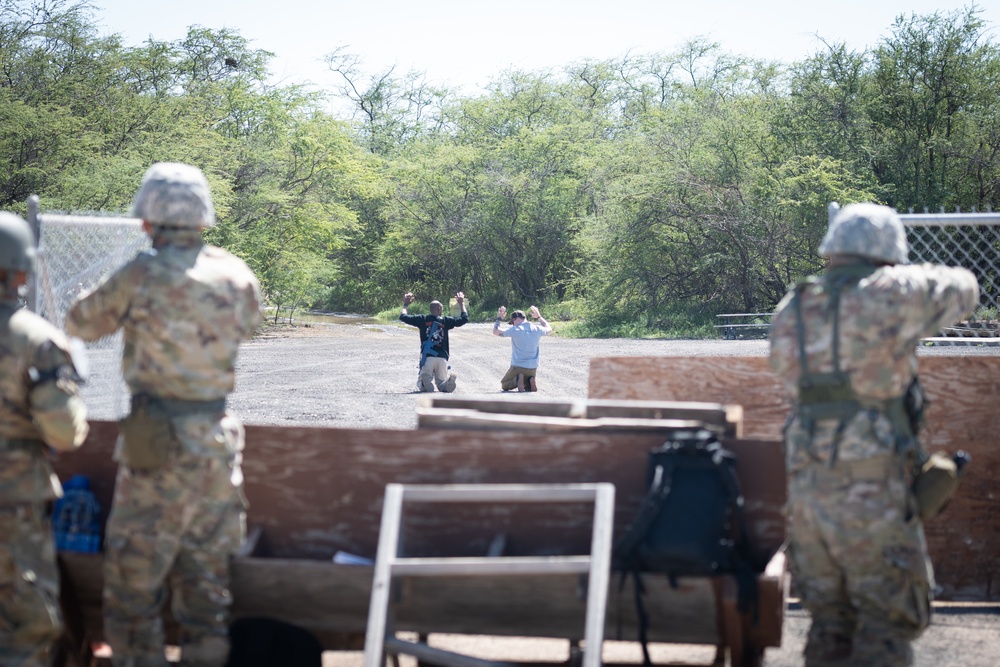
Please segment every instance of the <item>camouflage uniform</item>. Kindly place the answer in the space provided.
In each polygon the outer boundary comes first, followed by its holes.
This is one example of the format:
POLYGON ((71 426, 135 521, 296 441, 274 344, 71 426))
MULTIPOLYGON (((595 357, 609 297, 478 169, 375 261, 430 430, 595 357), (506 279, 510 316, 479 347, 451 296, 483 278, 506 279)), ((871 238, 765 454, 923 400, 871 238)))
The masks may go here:
MULTIPOLYGON (((24 667, 48 665, 48 649, 62 628, 58 605, 59 586, 53 537, 47 509, 48 502, 62 495, 61 487, 45 456, 46 445, 65 452, 81 445, 88 431, 84 406, 79 396, 67 338, 45 320, 18 306, 16 291, 0 284, 0 540, 0 652, 0 665, 24 667)), ((0 252, 12 251, 17 240, 33 245, 28 224, 9 213, 0 214, 0 252), (13 240, 5 234, 13 228, 22 238, 13 240)), ((19 267, 0 260, 0 272, 30 269, 30 259, 19 267)))
POLYGON ((104 607, 105 633, 113 651, 115 665, 165 665, 162 614, 169 579, 173 615, 182 627, 182 658, 185 665, 223 665, 228 654, 229 560, 245 540, 245 509, 240 462, 244 442, 242 425, 225 411, 225 399, 234 387, 237 350, 261 322, 258 281, 244 262, 228 252, 202 243, 201 228, 214 221, 202 172, 183 165, 159 164, 149 169, 133 208, 136 215, 153 224, 153 249, 139 255, 73 304, 65 322, 68 330, 90 341, 124 328, 123 372, 132 394, 132 415, 122 423, 123 435, 135 415, 147 414, 166 430, 142 431, 137 438, 143 446, 163 455, 160 465, 139 464, 130 438, 120 437, 115 455, 120 464, 106 535, 104 607), (191 183, 202 188, 190 197, 191 183))
POLYGON ((805 653, 807 667, 841 665, 845 667, 903 666, 912 664, 911 642, 929 625, 933 575, 908 476, 915 453, 915 437, 902 411, 902 397, 915 376, 917 343, 969 312, 978 302, 976 277, 965 269, 931 265, 906 266, 905 234, 894 210, 868 204, 847 206, 833 221, 820 253, 837 260, 827 272, 790 292, 778 306, 771 330, 770 364, 783 379, 795 406, 785 430, 789 479, 790 565, 803 602, 813 617, 805 653), (853 404, 838 417, 823 413, 830 405, 807 405, 800 379, 834 371, 846 372, 854 397, 853 404))

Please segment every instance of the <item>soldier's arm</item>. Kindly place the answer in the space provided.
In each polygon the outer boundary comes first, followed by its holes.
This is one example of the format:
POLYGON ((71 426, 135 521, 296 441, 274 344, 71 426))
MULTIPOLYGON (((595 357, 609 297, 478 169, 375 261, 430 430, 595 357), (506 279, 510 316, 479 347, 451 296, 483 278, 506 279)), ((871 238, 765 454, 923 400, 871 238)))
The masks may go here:
POLYGON ((130 265, 104 278, 96 288, 79 296, 67 313, 65 321, 65 328, 68 334, 89 341, 94 341, 113 333, 120 327, 122 321, 128 310, 131 298, 131 292, 135 285, 139 284, 137 275, 133 277, 130 265))
POLYGON ((263 312, 261 308, 259 283, 256 278, 251 273, 251 278, 244 290, 245 294, 244 306, 243 310, 244 314, 244 329, 243 334, 245 339, 249 339, 254 333, 263 321, 263 312))
MULTIPOLYGON (((923 278, 921 312, 915 314, 922 320, 913 324, 915 328, 906 332, 915 340, 928 336, 935 335, 944 327, 953 324, 973 311, 979 300, 979 286, 974 274, 963 268, 934 265, 917 265, 913 270, 920 270, 923 278)), ((913 303, 909 298, 906 302, 913 303)))
POLYGON ((33 419, 41 434, 43 441, 56 450, 70 451, 82 445, 89 431, 85 406, 79 395, 75 369, 72 359, 67 351, 52 341, 42 345, 38 350, 29 371, 31 386, 29 393, 29 402, 33 419))

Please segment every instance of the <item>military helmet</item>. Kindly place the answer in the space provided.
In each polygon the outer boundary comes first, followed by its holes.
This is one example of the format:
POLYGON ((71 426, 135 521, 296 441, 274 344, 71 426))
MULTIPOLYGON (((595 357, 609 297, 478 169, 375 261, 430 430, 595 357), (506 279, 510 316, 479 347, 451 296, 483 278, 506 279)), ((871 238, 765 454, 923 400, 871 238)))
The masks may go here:
POLYGON ((832 255, 854 255, 892 264, 908 264, 908 246, 904 228, 896 211, 889 207, 868 203, 859 203, 846 206, 835 215, 819 248, 819 253, 826 258, 832 255))
POLYGON ((200 228, 215 225, 214 209, 208 183, 201 170, 191 165, 164 162, 154 164, 147 170, 133 204, 132 215, 155 225, 186 228, 200 228))
POLYGON ((36 252, 33 233, 27 222, 19 216, 8 212, 0 212, 0 270, 15 271, 32 271, 34 267, 36 252))

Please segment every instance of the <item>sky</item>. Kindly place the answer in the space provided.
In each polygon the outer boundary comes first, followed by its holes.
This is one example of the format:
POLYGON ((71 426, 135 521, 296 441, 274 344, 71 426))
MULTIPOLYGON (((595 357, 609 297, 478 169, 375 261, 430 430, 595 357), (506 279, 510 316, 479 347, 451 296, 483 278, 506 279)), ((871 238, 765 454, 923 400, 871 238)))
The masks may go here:
MULTIPOLYGON (((627 54, 671 53, 693 37, 708 37, 730 53, 786 62, 801 60, 823 47, 823 42, 844 43, 857 51, 877 44, 900 14, 950 12, 970 5, 969 0, 842 0, 835 2, 772 0, 521 0, 315 0, 180 0, 145 2, 134 0, 94 0, 102 34, 119 33, 127 45, 137 46, 150 37, 162 41, 181 39, 190 25, 237 30, 254 47, 275 53, 271 65, 272 83, 308 83, 331 90, 339 81, 321 59, 339 46, 361 58, 363 71, 374 74, 394 65, 397 73, 422 70, 430 83, 450 85, 472 95, 506 69, 559 71, 563 66, 585 59, 617 58, 627 54)), ((1000 39, 1000 1, 977 3, 994 40, 1000 39)))

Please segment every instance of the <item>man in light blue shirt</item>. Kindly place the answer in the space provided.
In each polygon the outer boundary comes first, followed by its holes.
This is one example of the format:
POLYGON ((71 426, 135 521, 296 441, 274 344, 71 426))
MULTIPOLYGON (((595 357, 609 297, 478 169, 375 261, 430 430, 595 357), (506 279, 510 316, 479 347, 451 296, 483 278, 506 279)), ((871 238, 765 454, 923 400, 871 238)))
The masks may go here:
POLYGON ((538 323, 529 323, 523 311, 517 310, 512 313, 510 322, 511 326, 505 330, 500 330, 500 325, 506 314, 506 307, 502 306, 498 309, 493 331, 493 335, 511 338, 512 346, 511 365, 501 380, 502 391, 510 391, 516 388, 519 392, 528 391, 537 391, 536 376, 540 353, 539 344, 541 337, 549 334, 552 328, 541 315, 537 307, 532 305, 529 310, 530 314, 538 323))

